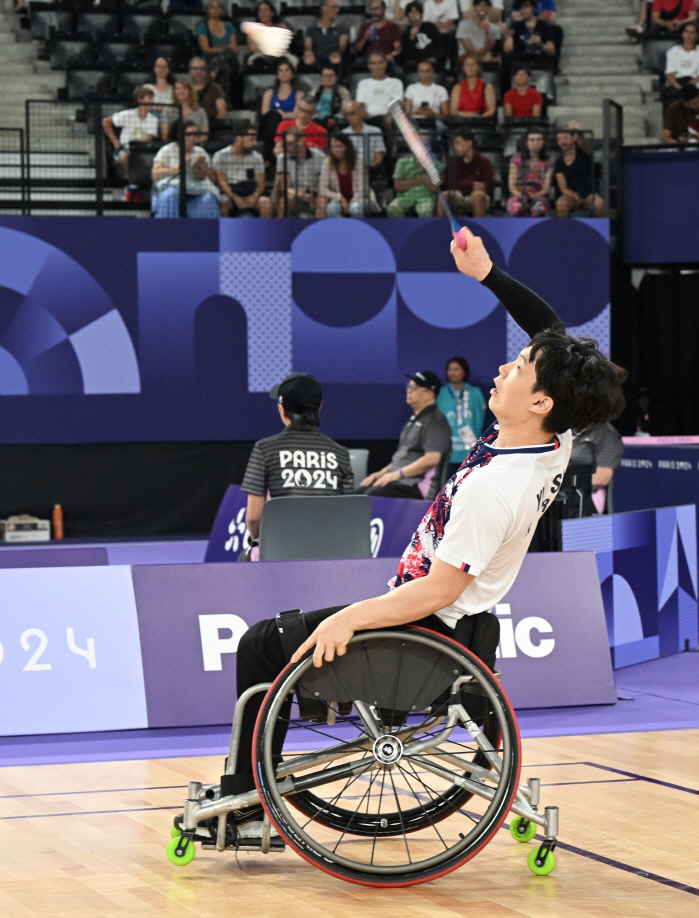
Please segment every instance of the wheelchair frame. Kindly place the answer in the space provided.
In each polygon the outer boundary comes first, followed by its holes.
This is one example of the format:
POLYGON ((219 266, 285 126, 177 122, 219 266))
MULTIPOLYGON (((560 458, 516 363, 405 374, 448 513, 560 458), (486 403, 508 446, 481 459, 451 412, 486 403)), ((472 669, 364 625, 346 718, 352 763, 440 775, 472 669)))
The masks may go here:
MULTIPOLYGON (((419 754, 421 766, 438 777, 445 778, 472 794, 489 801, 494 800, 504 760, 461 703, 449 703, 445 721, 436 737, 413 744, 413 754, 419 754), (435 754, 441 759, 469 775, 457 778, 441 764, 424 757, 424 753, 440 744, 457 727, 465 727, 490 766, 486 768, 474 762, 468 762, 445 750, 435 754)), ((188 787, 181 824, 175 823, 179 840, 174 848, 175 862, 188 863, 194 854, 187 855, 188 847, 201 840, 202 848, 222 851, 226 849, 251 850, 266 854, 273 851, 272 824, 265 806, 262 837, 259 843, 240 838, 233 845, 226 842, 228 813, 263 802, 257 789, 239 794, 221 797, 221 784, 206 785, 193 780, 188 787), (218 819, 215 837, 206 829, 208 837, 199 834, 200 823, 214 818, 218 819)), ((531 776, 526 783, 518 785, 510 810, 517 818, 510 823, 510 832, 517 841, 527 842, 535 836, 537 826, 544 831, 537 850, 532 848, 528 860, 530 869, 536 874, 549 874, 556 863, 552 853, 556 847, 558 830, 558 806, 548 806, 540 813, 540 779, 531 776)), ((310 752, 294 759, 293 765, 283 763, 276 769, 278 793, 283 796, 319 785, 317 778, 305 779, 291 773, 328 763, 347 754, 341 743, 329 751, 310 752)), ((225 775, 235 774, 245 707, 254 696, 274 688, 274 683, 261 683, 250 688, 241 695, 235 707, 225 775)), ((376 752, 376 722, 373 735, 369 728, 372 720, 369 706, 355 700, 354 707, 367 729, 367 738, 353 744, 373 752, 379 768, 382 763, 376 752)), ((460 676, 451 684, 451 699, 460 695, 461 686, 473 680, 471 676, 460 676)), ((337 704, 328 702, 328 725, 335 724, 337 704)), ((411 731, 405 726, 394 735, 405 738, 411 731)), ((380 636, 380 631, 364 635, 380 636)))

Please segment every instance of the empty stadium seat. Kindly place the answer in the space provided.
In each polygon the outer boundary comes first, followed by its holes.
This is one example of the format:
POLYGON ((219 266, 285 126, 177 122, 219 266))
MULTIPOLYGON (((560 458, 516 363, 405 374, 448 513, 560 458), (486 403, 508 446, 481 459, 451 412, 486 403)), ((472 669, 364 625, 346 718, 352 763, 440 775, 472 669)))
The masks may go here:
POLYGON ((48 9, 46 3, 31 3, 29 6, 30 38, 40 40, 48 40, 52 35, 69 37, 73 32, 73 20, 74 14, 72 9, 68 7, 63 7, 59 4, 52 5, 48 9))
POLYGON ((133 92, 136 88, 150 81, 152 74, 148 71, 123 71, 118 74, 116 81, 115 92, 118 98, 128 99, 131 100, 133 92))
POLYGON ((94 62, 95 54, 94 46, 90 40, 70 39, 51 39, 49 46, 49 57, 51 70, 65 70, 71 67, 86 67, 94 62))
POLYGON ((295 33, 305 33, 306 29, 317 22, 318 18, 318 14, 301 13, 303 14, 295 14, 284 17, 284 20, 292 31, 295 33))
POLYGON ((78 35, 89 37, 92 41, 97 42, 114 38, 119 35, 119 18, 116 12, 91 12, 80 12, 77 17, 76 30, 78 35))
POLYGON ((159 12, 151 13, 128 13, 124 14, 123 19, 122 32, 124 36, 138 41, 143 45, 147 40, 159 38, 163 32, 163 15, 159 12))
POLYGON ((168 31, 169 36, 184 36, 190 38, 193 34, 196 27, 203 19, 202 14, 184 13, 170 14, 169 20, 168 31))
POLYGON ((125 69, 139 65, 141 54, 141 47, 137 42, 119 41, 101 42, 97 50, 97 64, 114 69, 125 69))
POLYGON ((143 59, 146 66, 152 68, 157 58, 162 56, 169 60, 174 71, 186 71, 193 53, 193 48, 191 43, 185 39, 178 37, 171 37, 167 40, 162 38, 157 41, 148 43, 143 50, 143 59))
POLYGON ((110 71, 103 69, 89 68, 91 69, 69 69, 66 77, 67 94, 69 99, 103 98, 110 95, 113 87, 113 77, 110 71))
POLYGON ((252 74, 250 73, 245 75, 243 89, 243 102, 250 107, 255 108, 259 99, 266 89, 273 88, 277 77, 273 74, 252 74))
POLYGON ((677 43, 674 39, 644 39, 642 43, 642 64, 645 69, 665 73, 666 54, 668 50, 677 43))

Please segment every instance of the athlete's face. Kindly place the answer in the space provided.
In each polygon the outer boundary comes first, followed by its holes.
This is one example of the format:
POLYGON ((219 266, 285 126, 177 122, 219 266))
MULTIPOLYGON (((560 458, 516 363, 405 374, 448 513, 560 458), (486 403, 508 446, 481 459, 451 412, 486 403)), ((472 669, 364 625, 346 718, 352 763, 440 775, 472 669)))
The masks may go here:
POLYGON ((501 425, 521 425, 531 421, 534 416, 540 416, 547 413, 553 405, 552 400, 541 392, 534 392, 533 388, 536 383, 535 363, 529 360, 531 347, 524 348, 516 360, 500 367, 498 377, 494 379, 495 384, 490 393, 489 406, 501 425))

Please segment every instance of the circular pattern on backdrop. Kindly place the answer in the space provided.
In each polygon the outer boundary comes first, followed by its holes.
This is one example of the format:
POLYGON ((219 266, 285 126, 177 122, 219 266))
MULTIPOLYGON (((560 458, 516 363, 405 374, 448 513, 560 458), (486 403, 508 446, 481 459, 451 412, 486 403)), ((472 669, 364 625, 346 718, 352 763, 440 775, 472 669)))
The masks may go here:
POLYGON ((599 266, 608 264, 609 245, 598 231, 579 220, 540 220, 524 233, 516 242, 510 255, 508 272, 549 302, 567 325, 578 326, 593 319, 609 302, 609 271, 599 270, 599 266), (566 266, 566 283, 562 286, 560 274, 555 269, 564 259, 566 266))
POLYGON ((378 314, 388 302, 395 285, 395 257, 386 239, 368 224, 358 220, 346 219, 328 219, 312 223, 296 237, 292 244, 292 297, 299 309, 311 319, 326 326, 339 327, 350 327, 363 324, 378 314))
MULTIPOLYGON (((402 298, 409 310, 422 321, 436 327, 457 329, 473 325, 483 320, 494 310, 498 303, 497 297, 480 283, 459 273, 451 255, 447 220, 439 220, 446 232, 435 232, 435 221, 424 222, 407 240, 398 256, 398 287, 402 298)), ((466 221, 471 230, 482 238, 492 260, 501 267, 505 266, 505 258, 498 242, 489 232, 477 224, 466 221)))

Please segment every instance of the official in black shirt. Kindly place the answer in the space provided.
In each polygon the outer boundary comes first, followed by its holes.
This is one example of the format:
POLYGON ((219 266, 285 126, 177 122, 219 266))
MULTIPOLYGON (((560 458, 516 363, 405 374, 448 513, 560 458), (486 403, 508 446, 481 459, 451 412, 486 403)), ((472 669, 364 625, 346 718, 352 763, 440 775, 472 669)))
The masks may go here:
POLYGON ((410 381, 407 387, 406 402, 415 411, 402 430, 397 449, 388 465, 379 471, 369 475, 362 481, 358 492, 376 496, 399 498, 430 499, 435 497, 441 486, 442 473, 451 452, 451 428, 445 415, 437 408, 436 399, 441 387, 441 381, 435 373, 429 370, 422 370, 408 377, 410 381))
POLYGON ((256 540, 259 536, 260 520, 267 493, 272 497, 297 496, 307 497, 336 495, 353 493, 354 481, 348 450, 319 431, 319 413, 322 402, 322 386, 312 375, 293 372, 281 383, 270 391, 270 397, 278 403, 279 414, 285 427, 281 433, 255 442, 241 488, 248 493, 246 523, 252 539, 256 540))

